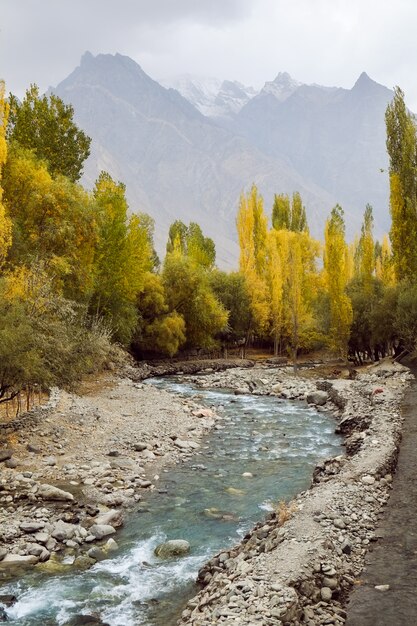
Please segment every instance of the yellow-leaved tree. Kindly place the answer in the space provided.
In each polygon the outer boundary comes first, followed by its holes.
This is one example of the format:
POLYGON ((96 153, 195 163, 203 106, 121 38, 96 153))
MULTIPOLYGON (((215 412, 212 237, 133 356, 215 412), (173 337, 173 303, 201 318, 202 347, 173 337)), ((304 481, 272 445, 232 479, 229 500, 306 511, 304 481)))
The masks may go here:
MULTIPOLYGON (((2 170, 7 158, 7 150, 6 133, 9 109, 5 97, 5 86, 3 81, 0 81, 0 181, 1 181, 2 170)), ((10 218, 6 214, 5 208, 2 201, 3 195, 3 190, 0 182, 0 269, 4 263, 8 250, 11 244, 11 238, 12 226, 10 218)))
POLYGON ((237 228, 240 247, 240 258, 239 269, 245 278, 248 288, 252 318, 252 330, 260 334, 264 334, 268 330, 270 315, 269 299, 266 276, 267 226, 267 220, 263 206, 263 199, 258 193, 257 187, 253 185, 249 194, 241 194, 237 219, 237 228))
POLYGON ((337 204, 332 210, 330 216, 326 222, 325 231, 324 264, 324 280, 329 298, 330 318, 329 338, 331 347, 344 359, 347 355, 347 349, 351 324, 353 317, 351 302, 345 291, 348 279, 346 257, 347 259, 347 246, 345 240, 345 227, 342 208, 337 204))

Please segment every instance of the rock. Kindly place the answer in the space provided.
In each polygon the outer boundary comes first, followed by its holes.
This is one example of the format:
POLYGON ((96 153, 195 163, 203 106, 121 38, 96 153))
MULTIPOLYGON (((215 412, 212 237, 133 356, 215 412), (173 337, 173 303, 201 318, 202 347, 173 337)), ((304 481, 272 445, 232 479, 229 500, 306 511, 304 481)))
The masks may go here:
POLYGON ((106 454, 111 457, 116 457, 120 456, 120 452, 117 450, 111 450, 106 454))
MULTIPOLYGON (((94 565, 96 561, 88 556, 86 555, 79 555, 74 561, 73 566, 81 570, 86 570, 93 566, 94 565)), ((96 623, 100 623, 102 622, 98 622, 96 623)))
POLYGON ((46 500, 63 501, 74 501, 74 496, 70 493, 48 484, 41 484, 38 489, 37 496, 41 498, 46 500))
POLYGON ((95 520, 95 524, 102 525, 110 525, 117 529, 123 525, 123 516, 120 510, 116 509, 111 509, 105 512, 98 515, 95 520))
POLYGON ((89 558, 99 562, 107 558, 107 556, 103 550, 101 548, 94 546, 87 551, 87 554, 89 558))
POLYGON ((178 556, 182 556, 190 552, 190 545, 187 541, 183 540, 170 540, 166 542, 161 544, 156 547, 154 551, 155 555, 161 558, 170 558, 178 556))
POLYGON ((17 602, 17 598, 15 595, 11 594, 3 594, 5 595, 0 595, 0 603, 8 607, 12 606, 17 602))
POLYGON ((111 537, 107 540, 107 541, 105 545, 103 547, 103 551, 106 553, 110 553, 115 551, 118 550, 119 547, 116 541, 111 537))
POLYGON ((2 547, 0 547, 0 562, 7 554, 8 553, 6 548, 2 547))
POLYGON ((109 624, 104 622, 98 617, 90 615, 80 615, 73 616, 69 621, 65 622, 63 626, 109 626, 109 624))
POLYGON ((40 454, 41 453, 41 449, 37 446, 33 444, 28 443, 26 447, 27 450, 36 454, 40 454))
POLYGON ((57 460, 56 457, 52 456, 44 458, 44 461, 47 466, 54 466, 57 464, 57 460))
POLYGON ((7 563, 9 565, 16 565, 27 564, 32 565, 37 563, 39 559, 35 556, 29 555, 7 554, 2 561, 2 565, 7 563))
POLYGON ((189 443, 190 442, 179 439, 177 439, 174 441, 174 445, 177 447, 181 449, 189 449, 190 447, 189 443))
POLYGON ((29 545, 27 550, 29 554, 38 557, 42 556, 41 555, 45 550, 44 546, 35 543, 29 545))
POLYGON ((242 472, 242 477, 247 478, 253 478, 253 474, 250 472, 244 472, 243 474, 242 472))
POLYGON ((377 585, 374 587, 376 590, 384 592, 389 590, 390 589, 390 585, 389 584, 385 584, 383 585, 377 585))
POLYGON ((214 413, 211 409, 207 408, 203 408, 193 411, 192 410, 192 415, 201 418, 210 418, 214 417, 214 413))
POLYGON ((14 457, 7 459, 4 463, 5 467, 9 468, 10 469, 15 469, 19 464, 19 463, 14 457))
POLYGON ((364 484, 369 485, 373 485, 375 482, 375 477, 370 475, 366 475, 361 478, 361 482, 364 484))
POLYGON ((58 520, 53 527, 51 534, 52 538, 62 542, 73 538, 76 533, 77 525, 67 523, 61 520, 58 520))
POLYGON ((321 406, 325 404, 328 401, 329 397, 328 393, 325 391, 316 390, 318 391, 314 391, 307 394, 306 399, 307 403, 316 405, 321 406))
POLYGON ((8 621, 8 617, 6 612, 4 608, 0 607, 0 622, 6 622, 8 621))
POLYGON ((19 526, 19 527, 23 532, 28 533, 36 533, 36 532, 41 530, 44 528, 45 524, 44 522, 22 522, 19 526))
POLYGON ((112 525, 108 524, 94 524, 89 530, 91 535, 92 535, 98 540, 102 539, 105 537, 115 533, 116 531, 115 529, 112 525))
POLYGON ((13 451, 9 449, 2 449, 4 450, 0 450, 0 462, 3 462, 12 458, 13 451))
POLYGON ((329 602, 332 598, 332 590, 328 587, 322 587, 320 591, 320 595, 322 600, 326 602, 329 602))
POLYGON ((141 452, 147 449, 147 444, 143 442, 133 443, 133 450, 141 452))

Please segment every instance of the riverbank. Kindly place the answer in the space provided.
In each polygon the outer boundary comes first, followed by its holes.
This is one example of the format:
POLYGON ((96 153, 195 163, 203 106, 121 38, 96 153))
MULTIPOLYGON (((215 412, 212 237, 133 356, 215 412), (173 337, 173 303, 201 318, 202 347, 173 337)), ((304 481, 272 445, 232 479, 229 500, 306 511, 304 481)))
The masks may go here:
MULTIPOLYGON (((345 620, 344 600, 363 567, 363 558, 374 538, 376 518, 387 499, 401 430, 400 399, 411 378, 407 369, 386 362, 351 379, 328 379, 323 376, 353 376, 352 372, 310 367, 295 375, 292 368, 263 365, 241 368, 241 362, 229 363, 234 369, 224 370, 224 361, 174 365, 181 378, 201 387, 230 388, 237 394, 265 395, 311 403, 320 411, 333 412, 338 418, 350 458, 339 457, 319 465, 314 474, 314 488, 298 496, 291 506, 282 506, 247 535, 243 543, 218 555, 201 570, 199 578, 205 588, 186 607, 182 622, 194 624, 224 623, 228 624, 341 623, 345 620)), ((52 393, 50 406, 24 420, 8 437, 14 455, 1 464, 2 532, 6 555, 0 563, 0 573, 6 578, 22 565, 33 563, 35 568, 58 572, 70 567, 86 568, 112 553, 116 529, 123 520, 123 509, 135 505, 149 490, 158 491, 158 476, 194 454, 202 437, 212 428, 222 428, 221 417, 198 405, 198 390, 193 399, 182 399, 142 382, 147 373, 135 369, 122 379, 110 374, 84 383, 82 394, 52 393), (61 489, 67 495, 54 501, 44 484, 61 489), (14 467, 3 467, 11 461, 18 464, 14 467)))
MULTIPOLYGON (((160 473, 189 457, 199 446, 199 441, 220 419, 214 412, 191 399, 181 399, 140 381, 151 374, 148 368, 126 367, 122 376, 110 372, 84 381, 77 393, 52 390, 48 403, 13 421, 4 423, 0 430, 0 580, 19 574, 23 568, 32 567, 52 572, 63 571, 71 562, 75 568, 85 569, 106 556, 117 547, 114 540, 115 531, 123 524, 124 510, 135 506, 149 490, 156 490, 160 473)), ((211 364, 195 364, 189 371, 197 371, 211 364)), ((223 362, 220 367, 235 367, 236 362, 223 362)), ((210 371, 217 366, 213 362, 210 371)))
POLYGON ((346 601, 352 588, 359 583, 365 557, 377 536, 375 532, 379 515, 388 500, 401 437, 402 418, 399 405, 412 377, 408 369, 385 360, 378 365, 361 372, 354 380, 315 380, 316 396, 309 390, 312 380, 291 379, 289 374, 275 376, 266 370, 254 381, 253 372, 235 371, 206 376, 202 385, 235 388, 238 394, 252 388, 252 393, 269 393, 269 388, 282 397, 304 397, 335 413, 339 422, 338 429, 344 436, 348 457, 336 457, 317 466, 311 489, 301 494, 289 505, 279 508, 249 533, 240 544, 217 555, 199 571, 199 581, 203 588, 188 604, 179 623, 201 626, 217 623, 245 625, 304 624, 315 626, 322 624, 343 624, 346 619, 346 601))

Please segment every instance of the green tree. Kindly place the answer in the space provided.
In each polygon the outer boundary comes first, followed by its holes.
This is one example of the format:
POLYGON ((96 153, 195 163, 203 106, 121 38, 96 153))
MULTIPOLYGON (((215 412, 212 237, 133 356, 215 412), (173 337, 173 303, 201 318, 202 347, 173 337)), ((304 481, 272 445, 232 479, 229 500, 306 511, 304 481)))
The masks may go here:
POLYGON ((133 215, 128 219, 127 215, 128 207, 125 195, 125 186, 121 183, 116 183, 108 173, 102 172, 95 185, 94 194, 97 205, 98 241, 94 263, 95 284, 91 304, 91 311, 107 320, 113 329, 115 339, 125 344, 129 343, 137 323, 138 316, 137 305, 137 297, 143 288, 145 274, 153 268, 153 247, 149 237, 149 221, 138 215, 133 215))
POLYGON ((390 207, 392 222, 390 234, 395 272, 397 280, 412 279, 417 275, 417 138, 415 122, 413 117, 408 111, 405 105, 403 92, 396 86, 392 103, 388 105, 385 116, 387 135, 387 147, 390 163, 389 169, 390 177, 390 207))
POLYGON ((295 232, 308 232, 308 226, 307 222, 306 211, 299 193, 294 192, 291 201, 289 195, 285 194, 275 194, 272 212, 272 224, 274 229, 279 230, 285 229, 295 232))
POLYGON ((185 342, 185 321, 176 311, 170 311, 166 301, 164 287, 160 276, 152 273, 146 273, 144 286, 138 298, 138 306, 139 318, 132 342, 133 351, 138 355, 149 353, 156 353, 172 357, 185 342))
POLYGON ((204 347, 208 348, 216 345, 215 337, 224 330, 227 324, 228 314, 211 289, 207 272, 186 256, 176 251, 166 254, 162 277, 168 306, 170 311, 176 311, 185 321, 186 346, 191 347, 204 347))
POLYGON ((214 270, 210 275, 210 285, 217 299, 229 313, 227 327, 221 332, 221 339, 229 343, 233 343, 241 340, 245 338, 250 327, 251 323, 250 298, 246 282, 244 276, 238 272, 227 273, 219 270, 214 270))
POLYGON ((71 105, 67 105, 56 95, 40 96, 38 87, 31 84, 21 104, 15 96, 10 95, 10 123, 8 129, 8 139, 18 142, 21 146, 35 151, 38 157, 45 160, 52 175, 60 174, 67 176, 70 180, 75 181, 81 177, 83 164, 90 154, 90 147, 91 139, 73 122, 74 110, 71 105))
POLYGON ((176 250, 182 254, 187 256, 196 264, 207 269, 212 269, 214 265, 216 256, 215 249, 215 245, 212 239, 204 236, 200 227, 197 223, 191 222, 188 227, 181 220, 177 220, 170 226, 167 245, 167 254, 176 250))
POLYGON ((373 236, 373 216, 372 207, 368 204, 365 210, 363 222, 361 229, 361 234, 355 253, 355 263, 357 276, 361 278, 365 292, 372 293, 372 282, 375 271, 375 246, 373 236))

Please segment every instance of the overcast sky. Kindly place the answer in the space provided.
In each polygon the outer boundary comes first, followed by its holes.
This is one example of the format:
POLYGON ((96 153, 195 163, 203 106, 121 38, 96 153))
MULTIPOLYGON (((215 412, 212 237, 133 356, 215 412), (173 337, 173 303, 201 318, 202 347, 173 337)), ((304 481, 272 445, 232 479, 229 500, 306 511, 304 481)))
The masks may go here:
POLYGON ((186 73, 233 79, 258 87, 281 71, 287 71, 301 82, 350 87, 364 70, 375 80, 391 88, 397 84, 404 90, 409 106, 417 113, 417 0, 0 0, 0 77, 6 81, 6 89, 21 97, 31 82, 35 82, 44 90, 59 83, 78 65, 81 56, 87 49, 94 54, 119 52, 130 56, 155 79, 186 73))

